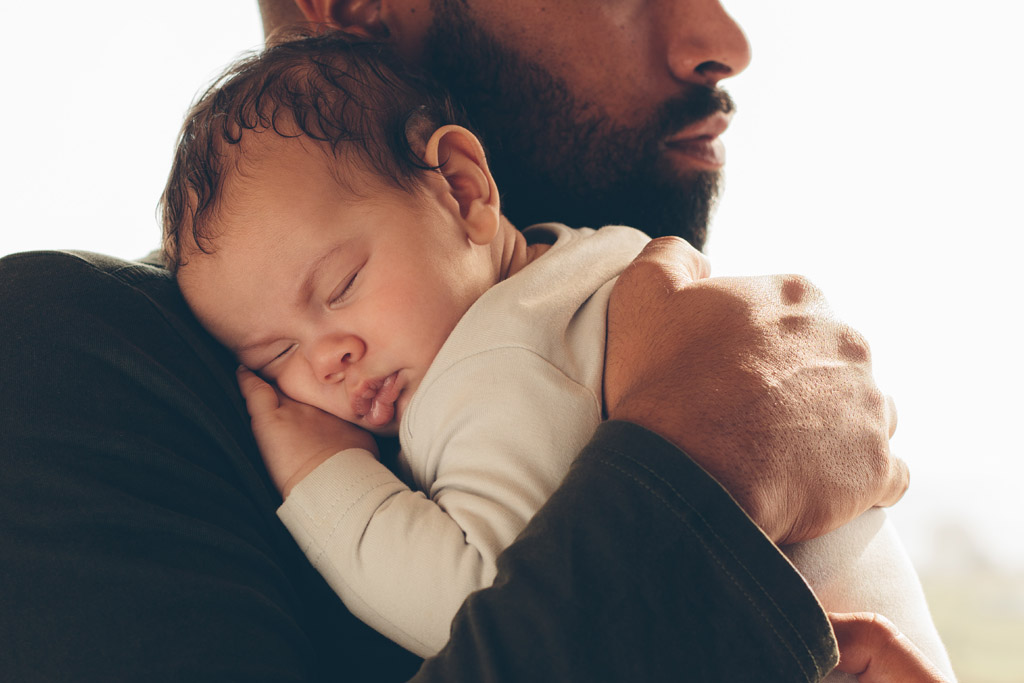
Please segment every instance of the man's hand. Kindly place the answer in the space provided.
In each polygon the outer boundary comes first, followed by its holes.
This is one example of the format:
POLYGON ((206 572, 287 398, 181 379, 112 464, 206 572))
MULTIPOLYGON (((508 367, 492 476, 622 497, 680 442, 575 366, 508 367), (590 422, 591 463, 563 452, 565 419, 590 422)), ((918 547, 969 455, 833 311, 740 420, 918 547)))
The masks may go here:
POLYGON ((677 238, 662 238, 651 242, 618 280, 609 303, 605 390, 608 418, 630 421, 656 432, 688 453, 725 487, 768 536, 781 545, 817 537, 849 521, 872 506, 893 504, 904 494, 910 478, 905 464, 890 454, 888 441, 896 427, 895 408, 878 389, 872 377, 867 343, 857 332, 833 318, 819 290, 797 276, 702 279, 708 271, 690 246, 677 238))
POLYGON ((840 660, 837 669, 842 672, 856 675, 861 683, 947 683, 947 680, 922 652, 885 617, 871 613, 855 613, 843 614, 833 613, 829 615, 840 651, 840 660))
POLYGON ((377 444, 369 432, 314 407, 294 401, 244 367, 239 367, 237 372, 239 385, 251 418, 252 429, 262 456, 271 478, 283 497, 287 497, 293 487, 320 464, 338 452, 350 448, 362 448, 378 456, 377 444))

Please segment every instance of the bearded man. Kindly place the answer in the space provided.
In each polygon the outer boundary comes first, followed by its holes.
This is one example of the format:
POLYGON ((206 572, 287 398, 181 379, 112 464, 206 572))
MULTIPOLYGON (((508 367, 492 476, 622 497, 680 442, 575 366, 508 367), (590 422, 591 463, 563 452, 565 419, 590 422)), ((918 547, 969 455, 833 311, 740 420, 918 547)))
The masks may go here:
MULTIPOLYGON (((2 430, 0 622, 5 638, 0 671, 9 680, 368 680, 469 681, 492 680, 817 680, 837 658, 829 623, 807 587, 774 545, 818 536, 877 504, 895 503, 907 486, 906 468, 887 450, 896 417, 871 377, 866 344, 854 331, 830 318, 818 292, 801 278, 731 279, 687 287, 676 264, 680 241, 655 241, 620 280, 609 316, 609 415, 562 486, 502 558, 496 586, 471 596, 453 624, 452 642, 424 665, 356 622, 308 564, 274 515, 280 501, 262 466, 234 380, 234 360, 195 323, 170 276, 156 265, 82 254, 28 253, 1 260, 0 415, 2 430), (810 419, 832 425, 827 435, 801 429, 810 419), (665 377, 688 376, 686 391, 665 377), (804 494, 825 489, 841 492, 826 498, 804 494)), ((461 98, 491 147, 492 162, 513 221, 557 220, 576 225, 620 222, 703 245, 724 156, 718 139, 734 108, 717 83, 743 69, 750 57, 746 39, 716 0, 559 0, 399 0, 260 2, 268 32, 305 19, 392 41, 401 53, 431 70, 461 98)))

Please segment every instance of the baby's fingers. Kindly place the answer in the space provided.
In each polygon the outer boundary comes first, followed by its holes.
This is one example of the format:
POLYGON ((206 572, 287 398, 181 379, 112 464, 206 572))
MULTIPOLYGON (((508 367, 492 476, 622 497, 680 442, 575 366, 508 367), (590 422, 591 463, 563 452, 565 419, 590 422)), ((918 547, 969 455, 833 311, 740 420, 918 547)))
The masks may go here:
POLYGON ((280 400, 277 391, 269 384, 243 366, 239 366, 236 371, 238 381, 241 392, 246 402, 246 406, 251 418, 255 418, 272 412, 280 407, 280 400))

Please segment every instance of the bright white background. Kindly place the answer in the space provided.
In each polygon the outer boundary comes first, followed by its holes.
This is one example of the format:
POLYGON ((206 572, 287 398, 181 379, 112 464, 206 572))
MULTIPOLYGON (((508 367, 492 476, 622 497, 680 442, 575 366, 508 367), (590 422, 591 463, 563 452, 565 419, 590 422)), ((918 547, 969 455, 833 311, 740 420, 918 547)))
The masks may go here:
MULTIPOLYGON (((823 287, 834 308, 872 341, 878 382, 899 401, 900 425, 893 447, 913 466, 913 489, 893 513, 918 564, 995 562, 1005 569, 1024 570, 1021 490, 1024 456, 1018 425, 1022 410, 1019 255, 1024 247, 1020 188, 1024 187, 1019 35, 1024 18, 1020 4, 1003 0, 862 0, 856 3, 819 0, 734 0, 728 5, 753 42, 754 63, 730 88, 741 108, 726 139, 729 150, 727 189, 708 248, 717 274, 802 272, 823 287)), ((170 4, 120 0, 90 3, 54 0, 43 10, 29 3, 9 3, 0 14, 6 29, 0 48, 3 78, 0 254, 40 248, 79 248, 136 258, 159 242, 154 215, 181 115, 196 91, 239 52, 258 45, 261 35, 255 0, 179 0, 170 4)))

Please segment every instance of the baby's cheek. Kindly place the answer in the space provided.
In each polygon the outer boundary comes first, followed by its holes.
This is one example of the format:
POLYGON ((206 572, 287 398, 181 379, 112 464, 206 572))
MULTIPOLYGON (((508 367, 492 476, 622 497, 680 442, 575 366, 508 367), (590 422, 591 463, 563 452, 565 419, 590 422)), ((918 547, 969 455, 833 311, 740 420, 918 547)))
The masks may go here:
POLYGON ((279 391, 287 397, 295 401, 311 405, 316 405, 318 397, 310 392, 310 383, 302 381, 301 376, 297 376, 297 373, 287 370, 280 372, 266 379, 276 385, 279 391))
POLYGON ((332 385, 319 385, 311 394, 293 399, 313 406, 329 414, 346 421, 358 424, 359 420, 353 412, 351 403, 342 383, 332 385))

